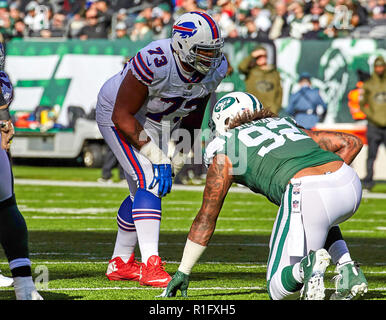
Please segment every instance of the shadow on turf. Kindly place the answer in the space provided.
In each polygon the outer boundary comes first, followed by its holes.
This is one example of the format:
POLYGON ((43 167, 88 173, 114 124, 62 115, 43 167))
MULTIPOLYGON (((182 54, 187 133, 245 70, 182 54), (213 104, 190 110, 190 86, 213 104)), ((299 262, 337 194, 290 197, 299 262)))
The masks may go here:
MULTIPOLYGON (((29 235, 31 256, 32 262, 40 263, 42 261, 60 262, 71 261, 106 261, 106 266, 111 256, 114 246, 116 235, 116 231, 89 231, 85 232, 79 231, 38 231, 30 230, 29 235)), ((206 251, 200 261, 209 262, 244 263, 248 264, 261 263, 265 264, 269 253, 268 247, 269 239, 268 235, 235 234, 229 235, 215 233, 206 251)), ((364 238, 346 238, 352 257, 357 260, 363 265, 373 265, 385 261, 380 260, 384 253, 384 239, 376 238, 364 238), (356 244, 351 247, 349 243, 356 244)), ((188 233, 175 232, 171 233, 161 232, 160 237, 160 247, 159 251, 162 258, 167 261, 180 261, 188 233)), ((225 279, 229 280, 242 279, 254 283, 259 279, 265 279, 265 268, 258 272, 253 269, 248 272, 198 273, 191 274, 194 281, 202 281, 214 279, 225 279)), ((50 274, 50 279, 65 279, 100 276, 92 271, 82 270, 75 272, 64 268, 59 272, 50 274)), ((58 300, 67 299, 76 299, 81 297, 50 292, 44 292, 48 299, 58 300)), ((385 299, 385 295, 379 291, 369 291, 365 298, 376 299, 385 299)), ((369 283, 382 283, 386 282, 386 277, 366 275, 369 283)), ((265 293, 265 290, 245 290, 237 293, 227 293, 226 295, 239 295, 247 293, 265 293)), ((14 292, 0 292, 0 299, 14 299, 14 292)), ((171 274, 177 268, 176 264, 167 266, 171 274)), ((0 252, 0 260, 6 260, 2 252, 0 252)), ((138 250, 136 257, 139 257, 138 250)))

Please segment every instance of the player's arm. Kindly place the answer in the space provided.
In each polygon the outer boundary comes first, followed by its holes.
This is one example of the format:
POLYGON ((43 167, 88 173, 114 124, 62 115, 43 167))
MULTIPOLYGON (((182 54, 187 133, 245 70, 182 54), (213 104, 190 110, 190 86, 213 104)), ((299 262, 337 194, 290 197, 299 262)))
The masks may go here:
POLYGON ((172 172, 170 160, 158 146, 147 135, 142 126, 134 116, 144 104, 148 96, 148 87, 135 78, 129 69, 118 91, 117 96, 112 115, 112 120, 115 125, 128 141, 132 145, 153 164, 154 178, 148 188, 153 188, 158 184, 159 187, 158 192, 159 196, 164 196, 171 191, 172 183, 172 172))
POLYGON ((222 154, 219 154, 214 157, 213 162, 208 169, 203 197, 202 205, 192 224, 188 237, 189 240, 202 246, 207 246, 215 229, 217 219, 228 191, 232 183, 233 179, 231 172, 232 172, 232 163, 226 155, 222 154))
POLYGON ((148 96, 148 90, 147 86, 141 83, 129 70, 121 84, 116 99, 112 115, 112 120, 117 128, 133 146, 139 150, 143 146, 150 141, 150 138, 146 135, 142 126, 134 116, 144 104, 148 96))
POLYGON ((231 176, 232 165, 228 157, 222 154, 215 157, 208 170, 202 205, 197 215, 192 224, 184 250, 180 266, 165 290, 161 296, 166 297, 172 297, 176 295, 177 290, 181 290, 182 296, 187 297, 187 291, 189 283, 189 276, 193 267, 205 250, 215 229, 217 219, 223 204, 226 195, 232 183, 232 174, 231 176))
POLYGON ((345 163, 350 164, 355 158, 360 151, 363 146, 362 142, 359 138, 354 135, 346 133, 341 132, 323 131, 314 131, 302 129, 316 142, 317 142, 322 149, 333 152, 341 157, 345 163))

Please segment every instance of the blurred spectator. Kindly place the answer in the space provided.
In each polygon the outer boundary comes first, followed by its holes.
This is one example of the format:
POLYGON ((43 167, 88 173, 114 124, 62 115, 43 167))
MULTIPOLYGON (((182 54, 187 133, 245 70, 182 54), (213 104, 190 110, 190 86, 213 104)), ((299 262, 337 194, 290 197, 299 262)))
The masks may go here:
POLYGON ((162 22, 165 27, 170 29, 171 32, 171 30, 173 25, 172 12, 169 4, 165 3, 162 3, 158 5, 157 8, 161 9, 162 13, 161 16, 162 22))
POLYGON ((371 38, 384 38, 385 32, 383 22, 386 17, 386 0, 223 0, 176 0, 170 1, 126 0, 0 0, 0 31, 5 41, 9 40, 16 35, 20 39, 26 32, 27 37, 58 37, 78 38, 82 29, 82 39, 89 38, 115 38, 116 26, 121 21, 125 23, 129 34, 133 32, 133 40, 143 36, 135 36, 138 32, 138 24, 134 27, 136 19, 145 18, 147 26, 140 27, 142 33, 149 28, 154 39, 161 39, 169 36, 174 21, 183 13, 190 11, 208 11, 219 24, 222 34, 226 38, 260 39, 268 38, 272 40, 285 37, 310 39, 333 38, 345 36, 361 37, 367 34, 371 38), (97 24, 86 12, 92 9, 97 11, 97 24), (366 26, 353 32, 356 28, 361 26, 366 26), (19 20, 24 19, 24 26, 19 20), (320 17, 317 25, 316 17, 320 17), (319 32, 324 30, 324 36, 319 32))
POLYGON ((315 15, 313 17, 312 15, 311 22, 313 27, 312 30, 309 31, 303 34, 303 39, 314 40, 326 39, 327 37, 320 25, 319 16, 315 15))
POLYGON ((13 26, 11 22, 10 14, 9 13, 9 9, 7 1, 2 0, 1 2, 0 0, 0 32, 3 38, 3 41, 8 41, 12 36, 12 32, 13 26))
POLYGON ((86 24, 86 22, 83 18, 80 13, 78 13, 74 15, 69 23, 68 37, 71 38, 78 38, 79 36, 79 34, 82 29, 86 24))
MULTIPOLYGON (((187 12, 194 11, 204 11, 197 5, 197 1, 195 0, 180 0, 181 4, 178 6, 176 6, 173 16, 174 21, 175 20, 179 18, 178 17, 187 12)), ((218 0, 220 1, 222 0, 218 0)))
POLYGON ((160 8, 159 6, 153 9, 152 14, 152 18, 151 23, 153 35, 153 39, 163 39, 167 38, 171 36, 172 26, 170 18, 168 20, 167 17, 168 13, 171 17, 170 12, 166 11, 168 9, 164 7, 164 11, 161 6, 160 8), (167 24, 164 23, 166 22, 167 24))
POLYGON ((238 67, 239 72, 246 76, 245 83, 246 87, 246 91, 256 96, 262 103, 264 107, 268 108, 274 113, 278 114, 281 108, 282 98, 282 89, 280 75, 275 66, 267 64, 267 51, 263 46, 259 45, 251 53, 251 54, 242 60, 238 67))
POLYGON ((240 28, 240 36, 244 38, 251 39, 255 39, 259 37, 259 31, 257 27, 253 18, 251 17, 247 17, 244 22, 244 26, 240 28))
POLYGON ((326 112, 327 108, 326 104, 321 97, 319 93, 319 89, 311 87, 311 77, 309 73, 305 72, 300 74, 298 82, 300 89, 294 93, 291 94, 289 98, 289 103, 285 111, 291 116, 295 119, 298 124, 306 129, 310 129, 314 127, 320 121, 321 121, 326 112))
POLYGON ((17 20, 24 18, 24 14, 21 12, 20 7, 18 3, 19 2, 11 2, 9 6, 9 13, 10 17, 13 22, 13 23, 17 20))
POLYGON ((370 14, 371 17, 375 20, 386 19, 386 1, 384 0, 371 0, 369 1, 368 2, 368 10, 370 14))
POLYGON ((152 39, 153 34, 150 27, 148 22, 144 17, 138 16, 136 20, 135 21, 133 28, 129 36, 130 40, 135 41, 139 41, 143 40, 143 41, 152 39))
POLYGON ((257 1, 256 3, 251 6, 251 10, 250 12, 256 26, 259 32, 259 37, 262 38, 268 38, 268 33, 272 23, 270 19, 270 12, 268 9, 264 9, 263 3, 261 1, 257 1))
POLYGON ((221 35, 224 37, 228 37, 233 38, 238 37, 239 33, 237 29, 237 25, 235 22, 236 13, 236 9, 234 6, 233 2, 229 0, 217 0, 217 4, 220 8, 220 12, 218 17, 216 17, 218 23, 221 30, 221 35))
POLYGON ((13 34, 12 32, 13 39, 22 39, 27 36, 27 29, 23 19, 17 19, 19 20, 15 20, 14 25, 13 34))
POLYGON ((360 108, 360 93, 363 87, 363 83, 368 79, 370 75, 367 73, 360 70, 358 70, 357 73, 358 77, 358 81, 355 88, 349 91, 348 96, 348 105, 350 113, 353 119, 353 120, 357 121, 366 119, 366 115, 365 114, 360 108))
POLYGON ((290 26, 288 22, 288 16, 287 5, 285 0, 280 0, 282 1, 277 1, 275 5, 275 13, 273 17, 273 20, 271 28, 269 32, 269 39, 273 40, 282 37, 288 37, 290 32, 290 26))
POLYGON ((34 37, 40 36, 40 31, 44 29, 49 29, 50 9, 48 6, 43 5, 39 5, 39 3, 35 1, 30 1, 25 8, 27 13, 24 19, 24 22, 27 27, 28 33, 29 36, 34 37))
POLYGON ((385 72, 386 66, 386 62, 382 56, 378 56, 374 62, 374 71, 368 80, 364 82, 363 89, 360 98, 360 104, 362 111, 366 114, 368 123, 367 128, 368 155, 367 158, 367 174, 363 182, 364 188, 370 190, 374 186, 373 175, 373 168, 374 164, 380 144, 383 143, 386 147, 386 76, 385 72))
POLYGON ((121 21, 117 23, 115 27, 115 38, 118 39, 129 39, 127 32, 127 27, 125 23, 126 22, 121 21))
POLYGON ((98 24, 102 26, 105 30, 109 30, 111 27, 111 21, 113 13, 111 9, 109 8, 107 0, 95 0, 91 6, 97 10, 98 22, 98 24))
POLYGON ((311 31, 313 27, 311 21, 311 16, 305 14, 304 9, 304 3, 300 0, 296 0, 290 4, 288 8, 289 14, 288 21, 290 24, 290 36, 297 39, 301 39, 304 33, 311 31))
POLYGON ((98 23, 98 12, 96 8, 92 7, 90 7, 86 12, 86 24, 80 31, 78 35, 79 39, 83 40, 92 39, 96 39, 107 38, 108 32, 106 28, 104 23, 98 23))
POLYGON ((50 21, 50 25, 48 29, 45 29, 40 32, 40 35, 44 38, 60 37, 64 37, 66 34, 66 17, 63 13, 59 12, 54 14, 52 20, 50 21))

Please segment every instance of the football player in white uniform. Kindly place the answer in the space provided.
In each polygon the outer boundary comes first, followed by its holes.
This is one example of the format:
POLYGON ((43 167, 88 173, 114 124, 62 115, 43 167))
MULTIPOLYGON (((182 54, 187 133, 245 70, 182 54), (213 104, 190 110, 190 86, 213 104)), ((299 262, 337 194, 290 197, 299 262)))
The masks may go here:
POLYGON ((171 136, 178 138, 175 134, 181 128, 189 131, 192 144, 195 129, 199 129, 210 94, 213 93, 226 74, 228 64, 221 50, 223 42, 218 25, 209 15, 203 12, 190 12, 182 15, 174 24, 171 38, 151 42, 128 61, 122 71, 111 78, 103 85, 99 93, 96 110, 96 119, 103 137, 124 169, 131 194, 123 202, 117 214, 118 230, 114 251, 106 272, 107 277, 111 280, 134 280, 143 285, 166 287, 171 278, 165 270, 158 252, 158 245, 161 216, 161 198, 170 192, 172 184, 172 174, 176 174, 181 169, 190 150, 173 153, 170 146, 171 136), (133 260, 137 237, 141 254, 141 264, 133 260))
POLYGON ((12 275, 13 280, 0 275, 0 286, 9 286, 13 284, 15 291, 17 300, 43 300, 37 291, 32 279, 31 266, 31 262, 29 258, 28 237, 28 230, 24 219, 17 206, 13 186, 13 176, 8 151, 14 134, 14 130, 9 111, 9 106, 13 97, 13 88, 7 74, 3 71, 5 58, 3 45, 0 42, 0 127, 1 137, 0 160, 0 242, 8 260, 12 275))

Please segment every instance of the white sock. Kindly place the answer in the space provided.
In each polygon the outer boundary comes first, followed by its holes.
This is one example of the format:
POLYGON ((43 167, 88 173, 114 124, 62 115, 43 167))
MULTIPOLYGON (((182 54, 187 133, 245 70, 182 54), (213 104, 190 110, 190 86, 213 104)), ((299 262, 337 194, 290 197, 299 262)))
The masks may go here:
POLYGON ((122 230, 123 229, 118 228, 118 230, 115 245, 113 254, 112 259, 119 257, 123 260, 126 264, 132 254, 134 252, 137 241, 137 232, 130 231, 130 232, 122 230))
POLYGON ((345 241, 343 240, 338 240, 332 244, 328 250, 329 253, 331 257, 333 265, 338 263, 341 264, 345 262, 351 261, 351 259, 348 248, 345 241))
POLYGON ((36 288, 31 275, 28 277, 14 277, 14 288, 17 300, 33 300, 32 292, 36 291, 36 288))
POLYGON ((299 262, 295 264, 294 265, 292 270, 292 274, 295 280, 300 283, 303 283, 304 279, 304 275, 301 271, 300 273, 300 262, 299 262))
POLYGON ((338 259, 338 264, 341 265, 347 262, 353 261, 352 260, 350 255, 347 251, 347 253, 343 254, 339 260, 338 259))
POLYGON ((159 256, 158 250, 159 236, 160 226, 161 220, 156 220, 144 219, 142 220, 135 220, 135 226, 137 231, 138 239, 139 246, 141 254, 141 261, 146 264, 149 257, 153 255, 159 256))

